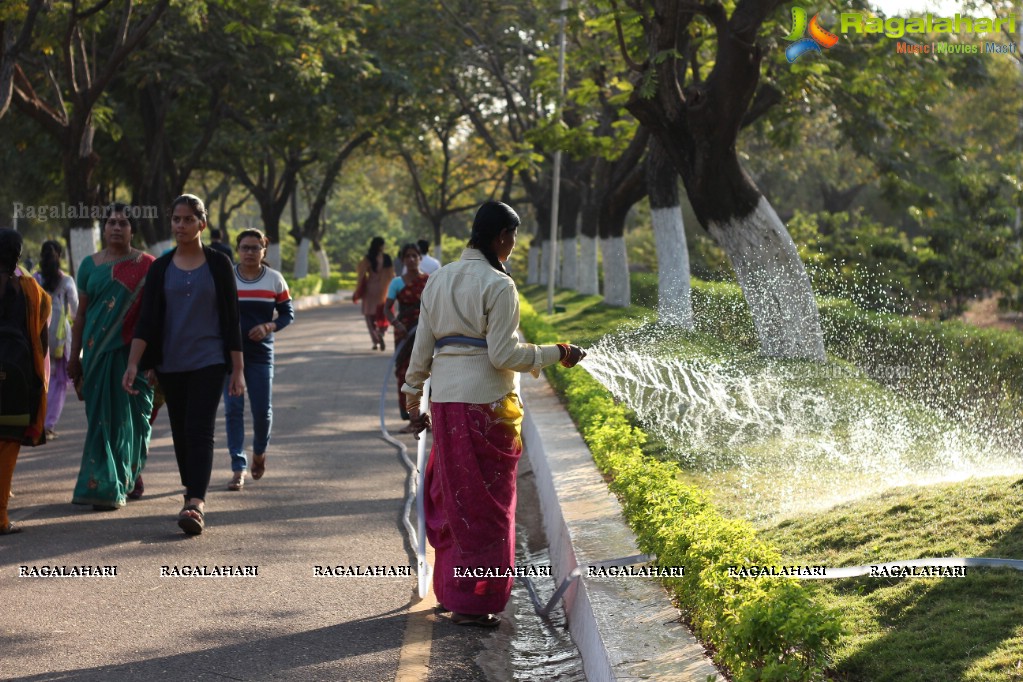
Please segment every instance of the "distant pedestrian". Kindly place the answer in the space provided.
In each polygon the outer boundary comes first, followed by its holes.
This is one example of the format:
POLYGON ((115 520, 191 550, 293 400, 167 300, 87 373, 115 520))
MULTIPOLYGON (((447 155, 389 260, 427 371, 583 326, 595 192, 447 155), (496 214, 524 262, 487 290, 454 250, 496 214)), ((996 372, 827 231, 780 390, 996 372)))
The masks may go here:
POLYGON ((4 397, 0 410, 0 526, 0 536, 17 533, 23 530, 8 519, 8 506, 14 469, 22 444, 37 445, 45 441, 44 425, 46 412, 48 321, 50 314, 50 297, 31 276, 17 271, 23 247, 22 236, 14 230, 0 228, 0 390, 4 397))
POLYGON ((416 432, 433 424, 433 447, 427 467, 424 493, 427 537, 435 549, 434 590, 442 609, 450 610, 455 624, 493 627, 501 623, 498 615, 510 597, 512 577, 461 577, 483 570, 489 575, 505 576, 515 559, 516 470, 522 450, 521 431, 523 408, 515 389, 517 372, 530 372, 536 377, 543 367, 559 362, 569 368, 586 356, 580 347, 566 344, 537 345, 518 342, 519 315, 518 291, 503 265, 515 247, 519 217, 509 205, 489 200, 475 214, 470 240, 459 261, 447 265, 430 276, 422 295, 419 324, 405 386, 411 423, 416 432), (422 392, 426 378, 431 378, 431 416, 419 415, 422 392))
POLYGON ((220 252, 203 245, 201 236, 207 225, 207 214, 203 202, 196 195, 184 194, 172 203, 171 224, 177 247, 154 262, 147 279, 143 302, 122 384, 129 393, 138 393, 135 384, 138 371, 154 368, 165 397, 176 458, 184 493, 184 505, 177 519, 178 526, 187 534, 198 535, 205 529, 205 499, 212 471, 216 415, 226 374, 230 372, 229 395, 240 396, 245 391, 242 340, 239 324, 238 295, 234 271, 228 258, 220 252))
MULTIPOLYGON (((235 269, 244 358, 244 373, 253 425, 251 476, 257 480, 263 476, 266 464, 266 451, 270 440, 273 417, 272 394, 274 371, 274 342, 276 334, 294 321, 294 309, 286 281, 281 273, 269 267, 264 260, 268 239, 258 229, 245 229, 237 235, 239 262, 235 269)), ((224 394, 228 449, 230 453, 233 477, 228 486, 228 490, 242 490, 248 465, 244 449, 245 433, 244 415, 245 395, 233 396, 225 385, 224 394)))
POLYGON ((382 237, 373 237, 368 252, 358 263, 356 276, 357 282, 356 289, 353 295, 353 302, 357 303, 361 302, 362 310, 373 345, 373 350, 386 350, 385 335, 388 323, 384 313, 384 305, 387 294, 387 289, 394 277, 394 268, 392 260, 383 250, 385 242, 382 237))
POLYGON ((210 247, 225 254, 233 263, 235 260, 234 253, 230 244, 223 241, 223 232, 218 228, 210 228, 210 247))
POLYGON ((399 253, 399 260, 404 266, 404 274, 393 279, 389 287, 385 304, 385 313, 394 328, 395 358, 395 374, 397 382, 400 415, 403 420, 410 420, 406 405, 406 394, 401 390, 404 383, 415 337, 415 328, 419 321, 421 296, 429 275, 420 271, 421 255, 417 245, 410 243, 403 245, 399 253), (396 315, 392 309, 395 303, 399 306, 396 315))
POLYGON ((130 344, 148 271, 155 258, 131 245, 137 227, 133 212, 124 204, 116 203, 106 208, 103 229, 104 249, 82 260, 78 272, 79 306, 72 329, 72 341, 68 362, 68 374, 83 396, 88 423, 78 477, 72 499, 73 504, 92 505, 98 512, 124 507, 128 499, 138 499, 143 494, 142 472, 146 462, 151 431, 149 419, 152 408, 152 388, 140 377, 131 396, 119 388, 127 365, 130 344))
POLYGON ((441 262, 429 254, 430 241, 423 239, 417 241, 417 245, 422 257, 420 267, 420 271, 428 275, 435 273, 441 266, 441 262))
POLYGON ((47 441, 56 439, 55 427, 60 418, 65 402, 68 387, 73 385, 66 371, 72 343, 71 324, 77 314, 79 299, 74 279, 61 270, 61 260, 63 249, 59 241, 49 240, 42 244, 39 265, 40 271, 34 275, 36 280, 51 297, 51 321, 49 327, 49 342, 50 378, 47 399, 47 413, 45 424, 47 441))

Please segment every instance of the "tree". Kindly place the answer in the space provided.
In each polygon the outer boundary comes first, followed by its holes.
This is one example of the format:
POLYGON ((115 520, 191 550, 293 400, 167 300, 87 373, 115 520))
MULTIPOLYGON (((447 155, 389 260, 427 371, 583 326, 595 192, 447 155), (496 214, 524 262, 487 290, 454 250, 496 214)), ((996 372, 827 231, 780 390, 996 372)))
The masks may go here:
MULTIPOLYGON (((120 4, 120 11, 111 8, 114 0, 100 0, 88 9, 80 9, 77 0, 47 18, 45 33, 37 38, 38 47, 23 56, 14 69, 13 98, 19 110, 34 120, 57 141, 62 153, 62 166, 66 199, 77 215, 83 207, 90 209, 90 215, 85 227, 92 229, 91 209, 101 204, 103 198, 93 177, 100 160, 93 145, 99 121, 109 114, 109 109, 100 106, 101 99, 130 56, 154 27, 169 5, 169 0, 142 2, 126 0, 120 4), (148 8, 148 12, 136 21, 133 15, 138 8, 148 8), (49 101, 42 93, 44 88, 53 92, 49 101)), ((70 257, 75 265, 90 252, 86 243, 71 241, 70 257)), ((66 228, 81 224, 73 218, 66 228)))
POLYGON ((780 0, 739 0, 729 17, 724 6, 714 1, 686 4, 673 0, 629 1, 641 24, 647 41, 645 61, 634 62, 624 43, 626 61, 633 67, 635 88, 627 108, 656 136, 681 176, 698 219, 727 254, 748 302, 763 353, 770 356, 824 360, 824 346, 817 307, 808 277, 791 238, 773 208, 740 165, 735 145, 740 128, 763 113, 779 93, 768 85, 758 89, 763 53, 757 35, 766 18, 781 4, 780 0), (704 74, 706 60, 712 65, 704 74))
POLYGON ((320 277, 327 278, 330 273, 329 262, 326 257, 322 243, 325 227, 322 218, 325 207, 339 177, 344 164, 356 149, 372 138, 372 132, 362 131, 346 142, 324 165, 314 198, 309 207, 307 215, 300 228, 296 225, 293 235, 299 244, 294 273, 296 278, 304 277, 308 272, 308 255, 310 248, 319 257, 320 277))
POLYGON ((22 53, 29 48, 37 17, 41 11, 50 9, 50 0, 31 0, 27 3, 9 3, 0 9, 0 120, 6 114, 12 98, 15 67, 22 53))
POLYGON ((477 135, 467 135, 463 125, 465 114, 461 111, 450 111, 445 116, 437 115, 418 139, 398 143, 399 154, 405 163, 411 179, 416 208, 431 225, 434 244, 441 245, 443 221, 450 216, 474 210, 486 199, 496 197, 508 178, 507 169, 485 154, 486 148, 477 135))
POLYGON ((649 140, 646 162, 646 182, 651 211, 651 220, 656 243, 658 264, 658 319, 660 323, 692 329, 694 325, 690 281, 689 258, 679 194, 679 178, 660 142, 655 136, 649 140))

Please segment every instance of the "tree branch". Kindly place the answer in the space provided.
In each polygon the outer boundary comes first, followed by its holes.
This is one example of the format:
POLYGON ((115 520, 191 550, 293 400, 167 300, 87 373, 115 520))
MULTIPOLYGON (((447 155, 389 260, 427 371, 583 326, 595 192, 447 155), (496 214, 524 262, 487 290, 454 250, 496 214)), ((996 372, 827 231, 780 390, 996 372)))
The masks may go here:
POLYGON ((629 69, 638 72, 643 72, 649 64, 649 59, 645 60, 641 63, 635 62, 628 53, 628 49, 624 38, 624 34, 621 22, 620 14, 616 0, 611 0, 611 4, 612 8, 619 47, 622 57, 629 69))

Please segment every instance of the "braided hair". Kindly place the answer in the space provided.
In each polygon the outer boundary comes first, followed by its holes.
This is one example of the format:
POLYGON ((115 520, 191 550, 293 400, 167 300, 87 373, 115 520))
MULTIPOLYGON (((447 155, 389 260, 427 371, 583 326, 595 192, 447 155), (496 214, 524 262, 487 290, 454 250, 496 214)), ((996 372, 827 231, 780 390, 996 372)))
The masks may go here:
POLYGON ((494 240, 505 230, 512 231, 516 230, 521 223, 519 216, 510 206, 495 200, 489 200, 480 206, 474 218, 469 242, 469 246, 482 252, 494 269, 507 274, 507 270, 498 259, 493 247, 494 240))

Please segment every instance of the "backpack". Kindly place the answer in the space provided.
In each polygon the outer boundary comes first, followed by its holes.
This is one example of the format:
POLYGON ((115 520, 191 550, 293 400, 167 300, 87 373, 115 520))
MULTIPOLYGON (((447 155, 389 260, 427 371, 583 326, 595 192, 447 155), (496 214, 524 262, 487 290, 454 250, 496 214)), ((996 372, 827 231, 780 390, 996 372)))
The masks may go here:
POLYGON ((42 381, 35 374, 31 348, 23 328, 11 320, 0 319, 0 427, 27 427, 31 424, 42 393, 42 381))

